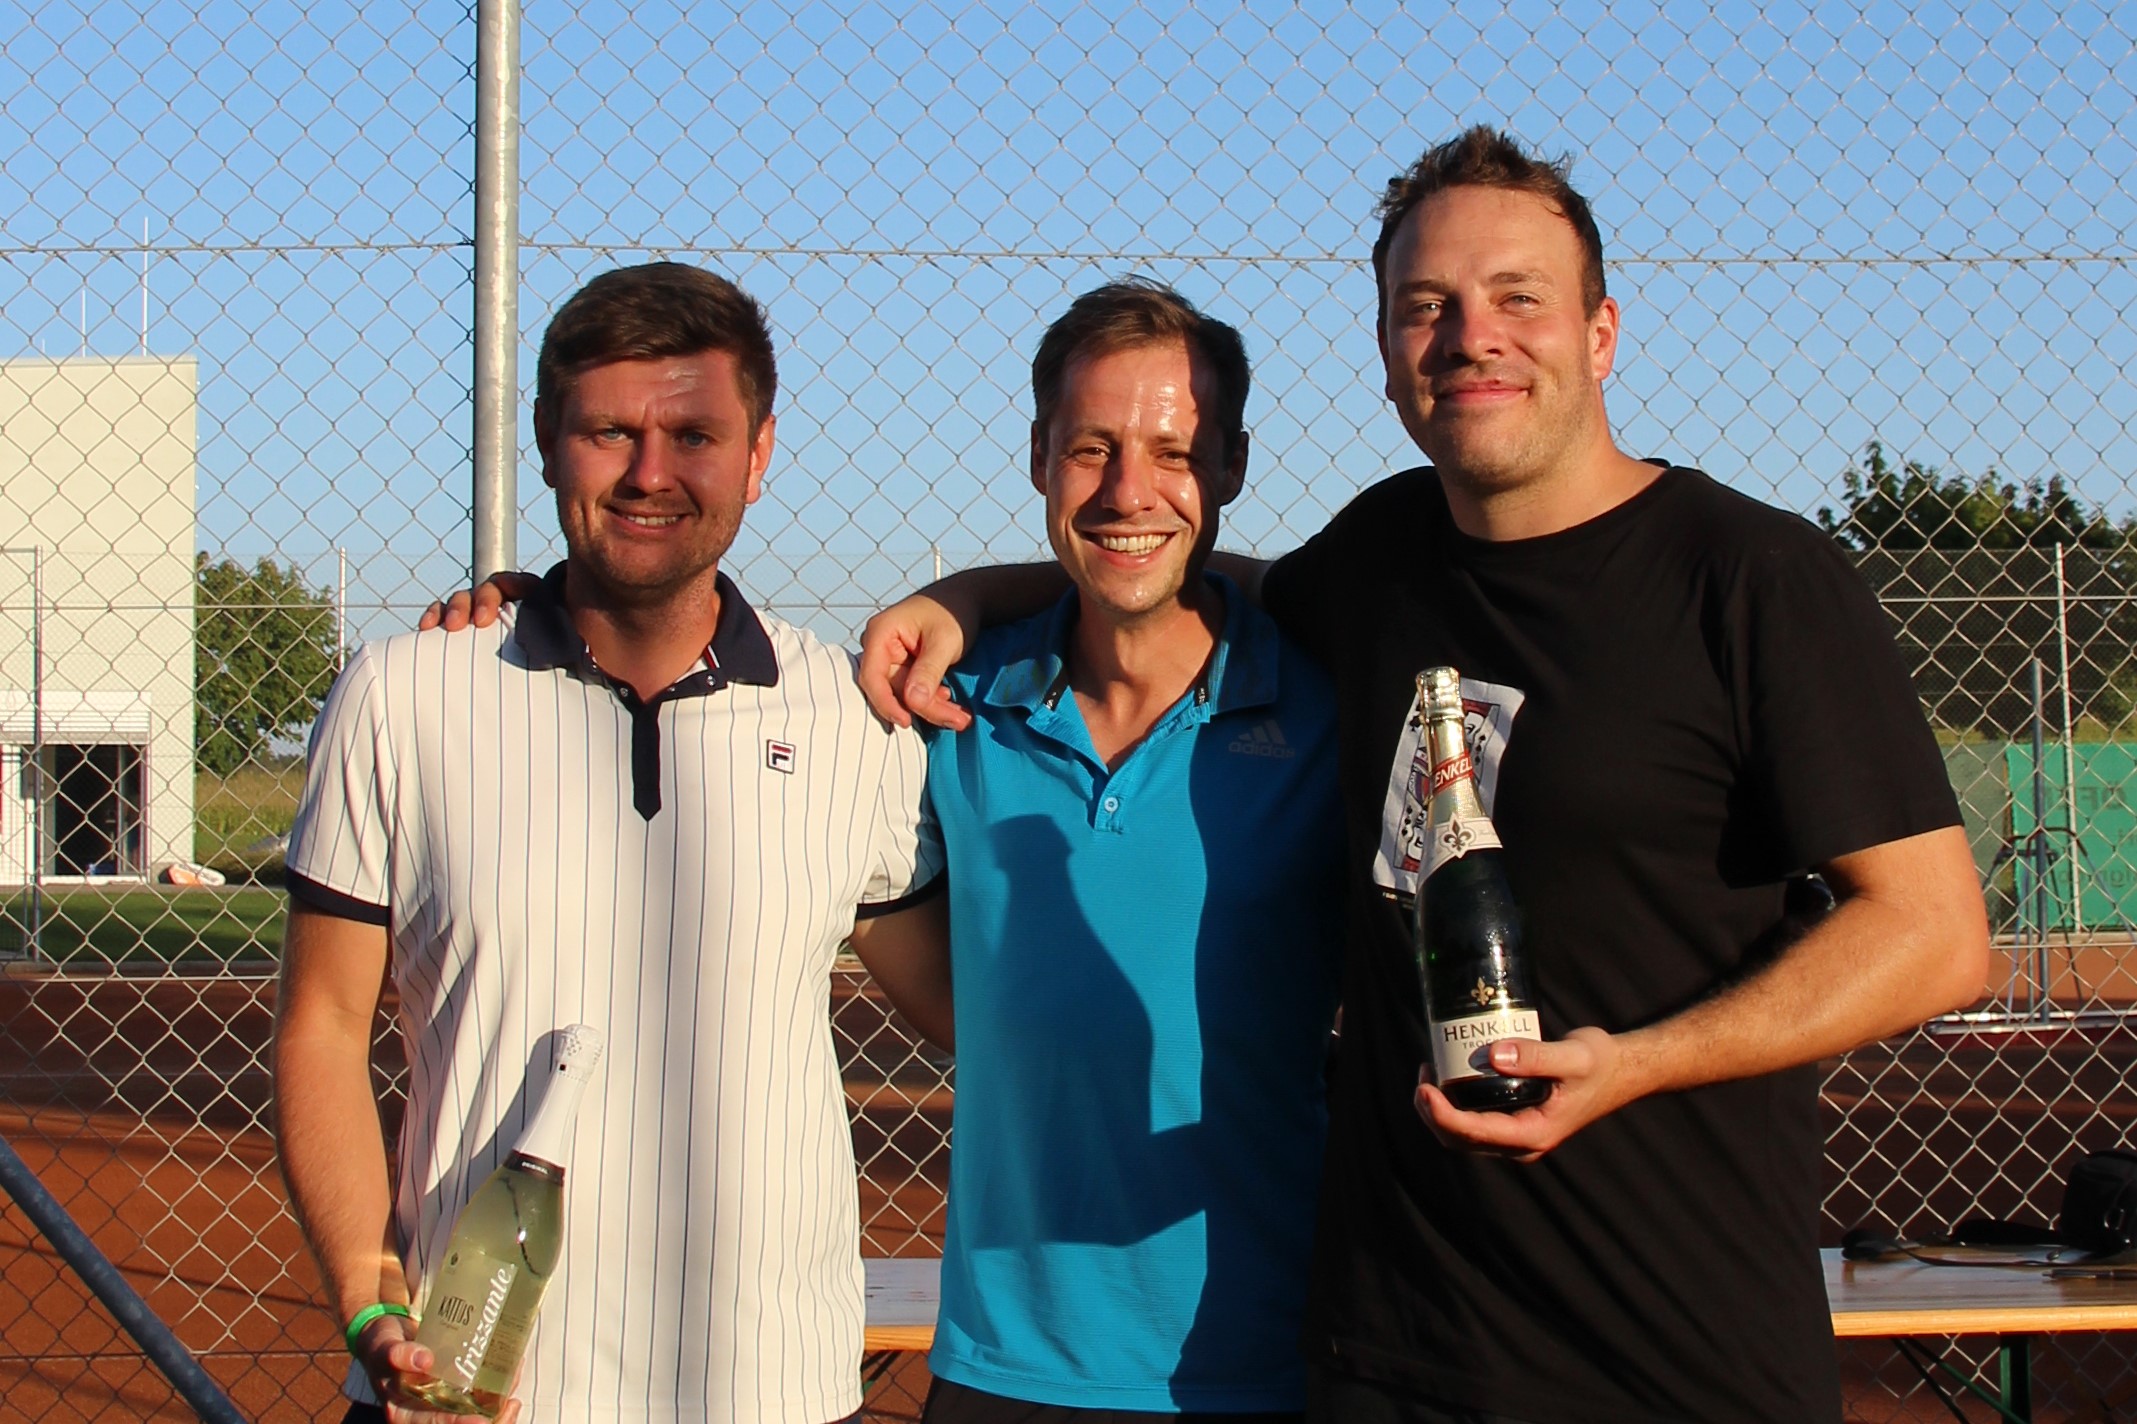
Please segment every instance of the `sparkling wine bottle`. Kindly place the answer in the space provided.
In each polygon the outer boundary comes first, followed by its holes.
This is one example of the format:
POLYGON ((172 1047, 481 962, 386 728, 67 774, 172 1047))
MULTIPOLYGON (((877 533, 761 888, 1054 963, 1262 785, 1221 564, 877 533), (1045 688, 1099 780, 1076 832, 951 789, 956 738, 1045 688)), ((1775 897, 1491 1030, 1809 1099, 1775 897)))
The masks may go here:
POLYGON ((412 1390, 433 1408, 494 1418, 507 1400, 543 1294, 555 1270, 562 1243, 564 1181, 572 1122, 587 1085, 594 1079, 604 1045, 601 1033, 585 1024, 560 1029, 553 1042, 553 1066, 535 1112, 515 1149, 473 1195, 457 1220, 424 1307, 416 1339, 434 1353, 433 1377, 412 1390))
POLYGON ((1419 700, 1431 769, 1429 824, 1420 871, 1414 931, 1437 1085, 1456 1107, 1470 1111, 1513 1111, 1545 1101, 1553 1088, 1549 1080, 1501 1077, 1489 1064, 1490 1045, 1503 1038, 1540 1039, 1540 1026, 1523 941, 1521 918, 1508 886, 1501 843, 1479 797, 1466 735, 1458 671, 1438 666, 1418 675, 1419 700))

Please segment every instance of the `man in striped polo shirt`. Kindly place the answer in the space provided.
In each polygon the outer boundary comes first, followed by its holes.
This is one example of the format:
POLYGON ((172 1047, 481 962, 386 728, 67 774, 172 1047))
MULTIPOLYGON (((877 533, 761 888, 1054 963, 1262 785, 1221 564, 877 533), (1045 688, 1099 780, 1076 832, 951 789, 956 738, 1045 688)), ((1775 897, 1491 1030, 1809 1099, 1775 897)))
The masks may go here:
POLYGON ((535 429, 568 553, 513 616, 478 634, 413 633, 365 648, 339 679, 314 734, 311 768, 289 855, 291 905, 275 1044, 277 1134, 284 1173, 339 1321, 370 1317, 351 1339, 350 1420, 440 1421, 405 1392, 433 1363, 396 1307, 419 1306, 459 1207, 514 1143, 532 1107, 522 1087, 545 1035, 573 1021, 602 1028, 610 1046, 572 1137, 565 1246, 507 1414, 531 1420, 827 1423, 857 1411, 863 1315, 853 1163, 827 1012, 831 961, 845 937, 915 1024, 948 1036, 938 849, 921 819, 924 747, 869 715, 854 686, 850 656, 752 610, 718 567, 772 457, 775 367, 762 309, 725 280, 679 264, 651 264, 598 276, 565 304, 543 338, 535 429), (410 1069, 396 1180, 390 1181, 368 1068, 371 1016, 385 972, 396 986, 410 1069))

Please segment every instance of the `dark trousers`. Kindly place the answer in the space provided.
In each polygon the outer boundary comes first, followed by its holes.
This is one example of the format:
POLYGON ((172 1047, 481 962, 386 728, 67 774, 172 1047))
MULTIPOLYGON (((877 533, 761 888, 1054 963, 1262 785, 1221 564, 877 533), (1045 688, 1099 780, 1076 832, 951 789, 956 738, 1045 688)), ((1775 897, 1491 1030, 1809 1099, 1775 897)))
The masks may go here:
POLYGON ((921 1424, 1161 1424, 1272 1424, 1302 1424, 1298 1413, 1160 1413, 1045 1405, 1010 1399, 939 1379, 932 1380, 921 1424))
POLYGON ((1525 1424, 1509 1416, 1481 1412, 1444 1404, 1396 1388, 1322 1370, 1312 1370, 1309 1377, 1308 1399, 1305 1417, 1312 1424, 1525 1424))

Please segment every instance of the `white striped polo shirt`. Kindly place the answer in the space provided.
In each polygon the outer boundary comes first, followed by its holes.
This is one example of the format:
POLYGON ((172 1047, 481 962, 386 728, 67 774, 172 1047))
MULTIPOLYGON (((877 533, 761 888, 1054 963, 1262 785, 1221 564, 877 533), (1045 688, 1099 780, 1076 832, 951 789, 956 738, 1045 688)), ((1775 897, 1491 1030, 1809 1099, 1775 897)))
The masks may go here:
MULTIPOLYGON (((460 1206, 514 1144, 532 1107, 521 1090, 544 1034, 575 1021, 603 1029, 609 1049, 577 1122, 568 1171, 566 1244, 518 1385, 527 1420, 825 1423, 858 1408, 863 1312, 854 1163, 828 1014, 832 959, 856 917, 934 889, 940 840, 921 820, 926 757, 919 737, 877 721, 853 684, 851 655, 750 609, 723 574, 719 624, 703 666, 648 703, 600 675, 562 609, 560 569, 537 595, 489 630, 404 635, 365 647, 338 680, 314 732, 309 775, 288 854, 292 895, 316 909, 387 925, 410 1070, 394 1205, 396 1238, 418 1301, 460 1206)), ((360 1371, 350 1372, 351 1397, 368 1396, 360 1371)))

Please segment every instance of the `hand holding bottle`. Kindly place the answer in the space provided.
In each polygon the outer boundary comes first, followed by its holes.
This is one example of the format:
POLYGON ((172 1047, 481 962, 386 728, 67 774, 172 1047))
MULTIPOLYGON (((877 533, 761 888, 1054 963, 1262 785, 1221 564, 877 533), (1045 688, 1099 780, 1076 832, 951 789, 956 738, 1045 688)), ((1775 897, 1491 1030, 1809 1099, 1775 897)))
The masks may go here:
POLYGON ((1422 1068, 1415 1098, 1416 1109, 1437 1137, 1450 1147, 1512 1156, 1523 1162, 1534 1162, 1591 1123, 1645 1094, 1640 1084, 1639 1056, 1625 1038, 1586 1026, 1551 1042, 1509 1038, 1490 1045, 1492 1070, 1506 1077, 1553 1080, 1550 1093, 1541 1103, 1511 1112, 1467 1112, 1455 1107, 1422 1068))
MULTIPOLYGON (((371 1382, 373 1392, 382 1403, 389 1424, 465 1424, 466 1416, 438 1411, 425 1405, 411 1390, 434 1376, 435 1363, 430 1350, 414 1341, 412 1322, 400 1316, 384 1315, 367 1325, 358 1337, 355 1358, 371 1382)), ((496 1416, 497 1424, 515 1424, 521 1410, 517 1400, 508 1400, 496 1416)))

